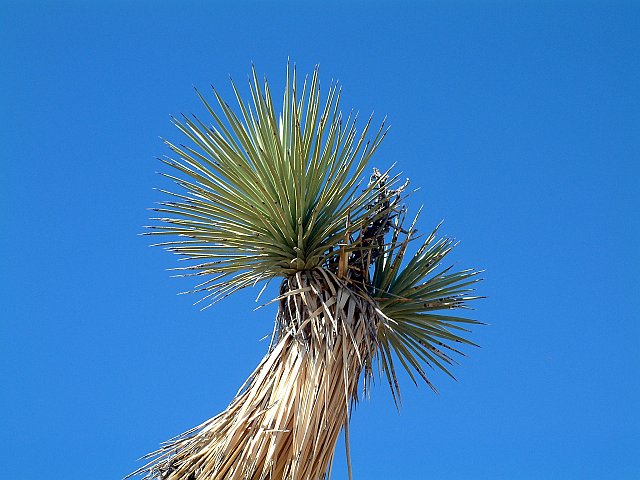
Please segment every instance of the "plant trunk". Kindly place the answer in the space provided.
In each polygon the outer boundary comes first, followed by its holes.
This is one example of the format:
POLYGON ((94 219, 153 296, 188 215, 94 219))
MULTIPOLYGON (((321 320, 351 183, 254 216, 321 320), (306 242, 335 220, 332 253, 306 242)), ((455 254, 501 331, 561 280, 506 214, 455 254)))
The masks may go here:
POLYGON ((376 349, 376 334, 379 317, 372 301, 364 294, 358 294, 346 286, 330 272, 318 269, 313 271, 300 272, 284 281, 281 291, 276 334, 271 348, 226 410, 203 424, 166 443, 161 449, 149 455, 153 460, 135 473, 147 472, 146 478, 166 480, 277 480, 319 480, 328 475, 339 433, 347 425, 351 406, 357 401, 359 379, 364 369, 365 388, 371 373, 371 362, 376 349))

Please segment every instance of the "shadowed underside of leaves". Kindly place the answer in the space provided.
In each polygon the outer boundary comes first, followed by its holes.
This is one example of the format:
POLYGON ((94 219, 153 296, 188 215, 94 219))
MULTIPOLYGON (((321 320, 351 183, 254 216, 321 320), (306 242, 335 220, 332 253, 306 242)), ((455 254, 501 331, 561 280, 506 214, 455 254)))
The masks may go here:
POLYGON ((321 97, 317 70, 298 87, 295 70, 288 67, 281 112, 277 114, 267 81, 260 82, 254 69, 249 81, 250 101, 243 101, 235 85, 236 107, 229 106, 214 89, 215 106, 198 93, 213 122, 209 125, 192 116, 172 120, 188 141, 184 145, 165 141, 174 154, 161 160, 175 172, 167 175, 180 187, 155 209, 159 215, 149 233, 163 238, 158 244, 182 256, 187 265, 178 268, 180 275, 199 278, 193 291, 199 292, 206 308, 239 289, 279 277, 281 284, 274 335, 267 355, 224 412, 169 442, 150 456, 150 462, 136 472, 157 479, 321 479, 328 475, 338 435, 344 429, 347 439, 351 408, 369 385, 376 366, 389 384, 397 405, 401 401, 396 365, 401 365, 415 383, 419 377, 435 390, 425 371, 430 367, 449 372, 461 344, 474 345, 463 336, 476 321, 442 312, 467 307, 479 271, 442 268, 442 261, 455 246, 451 239, 437 237, 437 226, 427 238, 417 236, 417 216, 409 222, 403 202, 407 183, 401 184, 389 172, 367 171, 367 164, 387 132, 382 126, 371 133, 371 118, 359 133, 353 114, 344 119, 339 108, 340 90, 332 84, 325 98, 321 97))

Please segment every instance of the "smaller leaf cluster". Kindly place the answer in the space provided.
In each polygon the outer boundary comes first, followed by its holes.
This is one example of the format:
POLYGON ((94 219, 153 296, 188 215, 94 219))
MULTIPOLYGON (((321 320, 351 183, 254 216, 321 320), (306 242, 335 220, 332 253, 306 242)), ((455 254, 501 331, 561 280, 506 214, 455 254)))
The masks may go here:
POLYGON ((417 215, 407 232, 401 228, 404 217, 397 219, 392 238, 385 247, 385 252, 376 261, 370 288, 384 319, 378 330, 379 364, 388 381, 396 404, 400 402, 400 392, 394 360, 398 360, 416 384, 416 372, 435 392, 436 389, 427 377, 423 365, 441 370, 453 378, 447 366, 455 362, 450 353, 464 354, 450 344, 461 344, 476 345, 463 337, 469 330, 461 325, 477 324, 481 322, 461 317, 442 314, 440 310, 466 308, 466 302, 482 297, 472 295, 472 285, 481 280, 477 275, 481 272, 471 269, 452 272, 452 267, 440 269, 441 262, 452 250, 455 245, 450 238, 437 238, 439 224, 418 249, 411 259, 403 266, 403 261, 410 243, 417 238, 415 227, 417 215))

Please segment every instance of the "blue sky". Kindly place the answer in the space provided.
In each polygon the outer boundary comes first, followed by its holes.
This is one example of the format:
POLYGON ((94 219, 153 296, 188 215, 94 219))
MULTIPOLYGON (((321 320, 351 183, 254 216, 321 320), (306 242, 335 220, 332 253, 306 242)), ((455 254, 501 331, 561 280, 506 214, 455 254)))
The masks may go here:
MULTIPOLYGON (((638 183, 640 143, 640 7, 635 2, 406 2, 402 6, 379 2, 327 3, 319 7, 280 2, 134 2, 0 2, 0 7, 2 146, 1 204, 4 208, 1 247, 0 447, 4 479, 118 479, 139 466, 135 459, 160 443, 222 410, 268 348, 260 339, 271 331, 273 310, 253 311, 257 290, 242 292, 203 313, 191 304, 198 298, 175 294, 190 287, 189 280, 169 278, 175 259, 139 235, 164 181, 155 172, 163 167, 154 157, 168 153, 158 137, 181 140, 168 115, 203 111, 191 87, 213 84, 229 98, 228 74, 242 84, 253 62, 279 92, 289 56, 303 74, 320 62, 323 86, 338 78, 343 86, 343 108, 388 118, 392 130, 372 162, 383 167, 394 162, 419 190, 411 199, 411 208, 425 207, 420 226, 426 230, 444 218, 443 232, 461 240, 455 259, 460 266, 487 269, 475 317, 492 325, 475 329, 472 338, 480 344, 455 369, 457 382, 437 373, 432 376, 441 394, 403 382, 404 407, 398 416, 384 382, 356 409, 351 430, 355 478, 537 479, 640 478, 640 342, 638 281, 640 228, 638 183)), ((346 479, 344 454, 340 445, 333 478, 346 479)))

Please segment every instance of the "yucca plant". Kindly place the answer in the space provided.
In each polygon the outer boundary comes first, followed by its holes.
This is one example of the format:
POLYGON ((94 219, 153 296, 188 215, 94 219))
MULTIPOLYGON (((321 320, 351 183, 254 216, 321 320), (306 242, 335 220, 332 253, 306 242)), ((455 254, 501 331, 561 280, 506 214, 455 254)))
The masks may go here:
MULTIPOLYGON (((370 160, 386 134, 384 124, 370 135, 371 118, 359 134, 354 116, 343 117, 339 109, 340 91, 334 83, 323 100, 320 93, 317 68, 299 91, 295 68, 288 68, 280 114, 276 110, 268 83, 259 81, 254 68, 249 81, 251 100, 245 102, 232 82, 238 106, 234 111, 214 89, 215 107, 197 93, 212 118, 212 125, 184 116, 172 121, 188 140, 186 145, 165 142, 174 154, 162 160, 175 173, 167 174, 180 188, 156 209, 159 215, 149 234, 168 240, 156 243, 184 257, 189 265, 179 268, 181 274, 201 279, 193 291, 200 292, 206 307, 241 289, 277 278, 280 283, 274 332, 268 352, 225 411, 168 442, 147 456, 150 462, 132 474, 162 480, 231 479, 317 480, 328 477, 338 435, 344 430, 347 447, 351 409, 370 384, 375 367, 388 382, 397 405, 401 401, 396 369, 398 361, 415 383, 419 375, 435 391, 425 372, 426 366, 447 372, 458 344, 473 344, 461 336, 473 320, 441 312, 467 306, 478 271, 452 271, 439 265, 455 244, 448 238, 437 238, 437 229, 421 239, 415 228, 417 216, 407 223, 404 202, 407 185, 388 172, 366 171, 370 160)), ((349 475, 352 466, 347 452, 349 475)))

